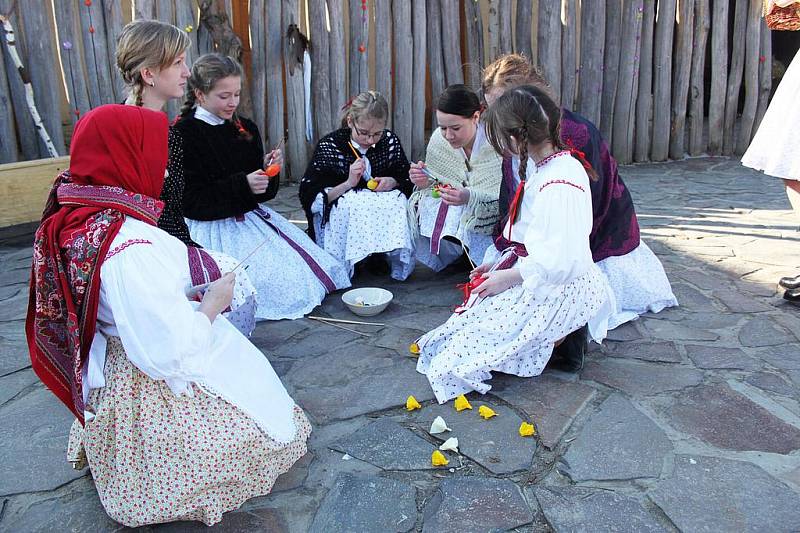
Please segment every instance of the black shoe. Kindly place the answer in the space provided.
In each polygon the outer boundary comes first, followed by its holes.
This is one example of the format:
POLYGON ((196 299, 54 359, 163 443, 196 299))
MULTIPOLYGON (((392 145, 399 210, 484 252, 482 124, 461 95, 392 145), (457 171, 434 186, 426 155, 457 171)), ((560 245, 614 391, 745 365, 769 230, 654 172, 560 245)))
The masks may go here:
POLYGON ((584 326, 568 335, 560 345, 554 349, 550 362, 548 366, 553 369, 574 373, 582 369, 586 352, 588 348, 588 327, 584 326))
POLYGON ((793 276, 783 277, 779 280, 779 285, 787 289, 800 289, 800 275, 793 276))
POLYGON ((800 289, 796 289, 790 290, 785 291, 783 295, 783 299, 784 299, 791 303, 796 305, 800 305, 800 289))

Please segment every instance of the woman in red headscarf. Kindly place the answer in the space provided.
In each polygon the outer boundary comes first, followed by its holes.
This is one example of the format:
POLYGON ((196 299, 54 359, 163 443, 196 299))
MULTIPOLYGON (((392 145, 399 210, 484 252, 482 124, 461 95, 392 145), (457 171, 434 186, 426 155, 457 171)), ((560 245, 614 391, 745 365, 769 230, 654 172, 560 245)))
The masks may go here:
POLYGON ((33 367, 39 377, 78 418, 71 433, 68 456, 75 462, 88 462, 104 508, 113 519, 132 527, 181 519, 217 523, 223 514, 252 497, 269 493, 276 478, 305 453, 310 426, 301 409, 295 405, 263 354, 220 314, 231 302, 234 274, 228 274, 211 285, 199 303, 189 301, 184 292, 191 283, 185 244, 156 227, 162 204, 159 200, 167 158, 167 118, 163 114, 132 106, 106 105, 89 112, 77 124, 71 145, 70 182, 56 184, 35 238, 30 303, 26 328, 33 367))

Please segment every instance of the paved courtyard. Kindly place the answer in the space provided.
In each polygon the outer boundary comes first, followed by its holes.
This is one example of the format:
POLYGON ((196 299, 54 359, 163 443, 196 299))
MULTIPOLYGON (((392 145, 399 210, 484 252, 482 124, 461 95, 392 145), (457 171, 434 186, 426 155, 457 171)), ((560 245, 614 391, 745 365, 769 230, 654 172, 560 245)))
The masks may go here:
MULTIPOLYGON (((384 286, 396 294, 392 305, 374 320, 385 326, 350 326, 366 336, 305 319, 259 324, 253 337, 314 424, 308 455, 279 480, 271 495, 251 500, 213 529, 223 531, 323 532, 614 531, 799 531, 800 519, 800 310, 782 301, 775 282, 780 276, 797 273, 800 261, 800 234, 779 181, 743 169, 735 159, 705 158, 623 168, 621 173, 634 195, 644 238, 663 262, 681 306, 617 328, 602 347, 594 347, 580 375, 546 371, 540 378, 495 377, 489 395, 468 395, 474 409, 456 413, 452 402, 439 407, 406 348, 416 337, 444 321, 460 298, 455 286, 466 274, 453 271, 436 276, 421 266, 406 284, 361 276, 355 286, 384 286), (458 437, 460 455, 448 451, 449 466, 432 468, 430 458, 443 437, 458 437), (436 415, 441 415, 453 431, 433 437, 427 431, 436 415), (533 439, 517 434, 522 421, 533 421, 538 431, 533 439), (476 414, 480 405, 490 406, 499 415, 486 421, 476 414), (403 406, 412 393, 423 405, 409 414, 403 406)), ((0 531, 111 531, 125 529, 106 517, 87 471, 72 471, 64 456, 71 416, 32 373, 23 334, 30 252, 26 239, 8 240, 0 246, 0 531)), ((313 314, 354 320, 337 295, 330 296, 313 314)), ((286 187, 278 197, 281 212, 301 220, 294 188, 286 187)), ((200 523, 176 523, 147 529, 170 531, 206 530, 200 523)))

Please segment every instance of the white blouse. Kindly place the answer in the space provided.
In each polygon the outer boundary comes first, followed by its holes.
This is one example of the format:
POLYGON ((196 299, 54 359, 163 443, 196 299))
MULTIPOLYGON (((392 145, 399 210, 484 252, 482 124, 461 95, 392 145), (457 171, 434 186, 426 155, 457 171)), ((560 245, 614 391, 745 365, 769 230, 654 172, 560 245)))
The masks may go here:
POLYGON ((187 299, 184 292, 191 283, 186 247, 182 242, 156 227, 128 216, 114 240, 101 269, 101 283, 97 327, 84 378, 84 400, 88 398, 89 389, 106 386, 103 373, 107 336, 119 336, 130 362, 151 379, 164 381, 176 395, 193 393, 190 384, 194 383, 211 395, 221 397, 243 410, 271 437, 280 442, 290 442, 295 436, 294 403, 264 355, 222 316, 217 316, 212 324, 204 313, 196 311, 198 304, 187 299))
MULTIPOLYGON (((589 244, 589 238, 593 223, 592 205, 589 178, 580 162, 570 156, 569 152, 560 152, 543 160, 538 166, 530 158, 526 170, 527 180, 519 216, 511 229, 511 240, 525 245, 529 256, 520 259, 517 263, 525 288, 544 298, 557 286, 566 284, 587 273, 594 265, 589 244)), ((502 235, 508 237, 508 222, 502 235)))

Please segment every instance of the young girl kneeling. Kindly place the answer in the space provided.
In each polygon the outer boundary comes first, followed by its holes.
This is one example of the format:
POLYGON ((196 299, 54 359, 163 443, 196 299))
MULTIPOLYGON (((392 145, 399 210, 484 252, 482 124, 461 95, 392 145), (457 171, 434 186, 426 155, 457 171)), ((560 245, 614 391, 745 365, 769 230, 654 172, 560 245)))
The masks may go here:
POLYGON ((496 371, 527 377, 539 375, 550 358, 554 345, 570 333, 588 324, 591 336, 597 341, 604 337, 612 297, 606 280, 593 261, 589 243, 592 221, 590 179, 583 165, 562 147, 559 134, 560 110, 542 90, 529 86, 522 86, 507 92, 488 110, 486 121, 487 139, 499 153, 513 152, 520 156, 520 184, 504 234, 511 243, 494 263, 483 263, 471 273, 473 289, 471 298, 444 324, 423 336, 418 342, 421 351, 417 371, 427 375, 439 403, 473 390, 485 393, 491 388, 485 381, 496 371))
POLYGON ((377 261, 376 267, 384 267, 388 258, 391 278, 404 281, 414 269, 413 246, 406 216, 407 200, 413 187, 408 176, 409 164, 399 139, 393 132, 385 128, 388 115, 388 104, 382 95, 374 91, 367 91, 356 96, 345 108, 341 129, 331 132, 320 140, 300 185, 300 199, 309 223, 309 234, 328 252, 347 263, 352 277, 355 264, 372 255, 377 261))

